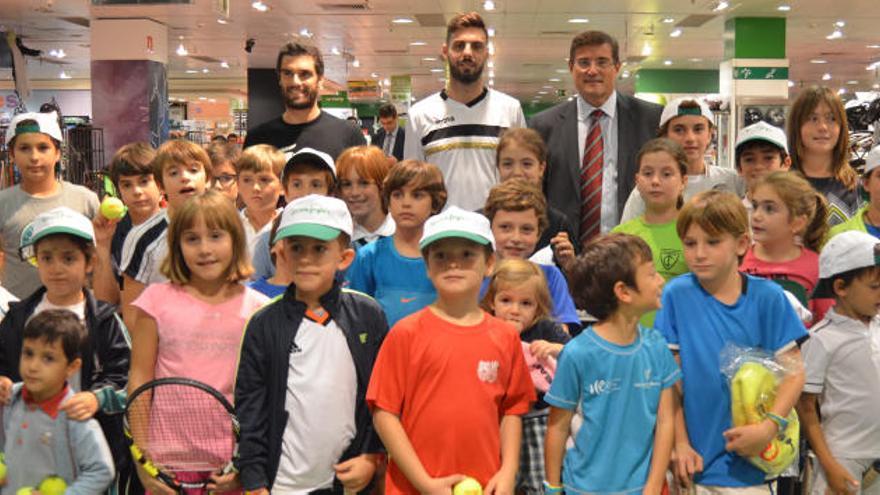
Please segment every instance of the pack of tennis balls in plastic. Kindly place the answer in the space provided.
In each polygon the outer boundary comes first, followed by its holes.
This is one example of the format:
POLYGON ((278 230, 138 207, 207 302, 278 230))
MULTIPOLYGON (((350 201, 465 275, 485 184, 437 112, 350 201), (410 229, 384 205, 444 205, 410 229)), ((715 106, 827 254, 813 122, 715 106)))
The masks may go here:
MULTIPOLYGON (((721 352, 720 360, 722 373, 727 377, 731 395, 731 406, 732 422, 735 427, 759 423, 765 420, 776 399, 776 395, 779 384, 791 367, 779 362, 772 356, 765 352, 754 348, 746 348, 728 344, 721 352)), ((769 475, 775 476, 781 473, 798 458, 798 451, 800 427, 796 412, 793 408, 787 417, 788 425, 784 430, 780 431, 758 456, 749 457, 748 461, 769 475)))

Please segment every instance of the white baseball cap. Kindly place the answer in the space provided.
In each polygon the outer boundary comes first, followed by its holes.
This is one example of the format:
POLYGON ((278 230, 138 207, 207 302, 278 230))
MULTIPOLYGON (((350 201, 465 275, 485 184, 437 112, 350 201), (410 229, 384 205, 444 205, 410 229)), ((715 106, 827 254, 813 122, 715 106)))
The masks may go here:
POLYGON ((15 136, 26 133, 45 133, 59 142, 63 141, 63 135, 58 123, 58 116, 56 112, 45 113, 35 112, 16 114, 11 121, 6 131, 5 142, 7 147, 15 136), (32 120, 33 123, 27 122, 32 120))
POLYGON ((784 131, 780 128, 762 121, 748 126, 739 131, 736 143, 734 148, 738 151, 741 146, 747 143, 755 141, 761 141, 766 142, 784 150, 788 155, 787 139, 784 131))
POLYGON ((292 167, 298 164, 307 163, 321 166, 328 169, 336 179, 336 170, 334 160, 329 154, 309 147, 305 147, 297 151, 291 155, 285 165, 282 175, 282 177, 286 177, 292 167))
POLYGON ((92 223, 86 216, 67 207, 58 207, 35 216, 33 221, 23 229, 20 241, 20 255, 23 260, 28 260, 35 255, 33 247, 38 241, 50 235, 57 234, 67 234, 82 238, 93 243, 95 239, 94 229, 92 223))
POLYGON ((867 176, 870 172, 876 168, 880 167, 880 144, 869 151, 864 157, 865 163, 863 175, 867 176))
POLYGON ((467 211, 455 206, 451 206, 442 212, 429 218, 425 223, 422 237, 419 243, 419 247, 422 251, 429 245, 441 239, 453 237, 467 239, 482 245, 491 245, 495 250, 495 241, 491 229, 489 220, 483 215, 475 212, 467 211))
POLYGON ((711 110, 705 102, 695 97, 682 97, 674 100, 666 105, 663 110, 660 118, 659 127, 663 127, 668 121, 676 117, 686 115, 695 115, 705 117, 710 123, 714 123, 714 117, 711 110), (694 109, 691 104, 682 109, 681 105, 686 102, 690 104, 695 103, 698 107, 694 109))
POLYGON ((834 236, 824 245, 819 258, 819 282, 813 291, 813 297, 832 297, 833 293, 831 285, 831 278, 837 275, 861 268, 880 266, 880 240, 866 232, 858 231, 845 231, 834 236))
POLYGON ((348 209, 344 201, 332 197, 312 194, 295 200, 285 207, 275 236, 274 243, 286 237, 297 236, 309 237, 325 241, 329 241, 335 239, 342 233, 352 236, 353 222, 348 209))

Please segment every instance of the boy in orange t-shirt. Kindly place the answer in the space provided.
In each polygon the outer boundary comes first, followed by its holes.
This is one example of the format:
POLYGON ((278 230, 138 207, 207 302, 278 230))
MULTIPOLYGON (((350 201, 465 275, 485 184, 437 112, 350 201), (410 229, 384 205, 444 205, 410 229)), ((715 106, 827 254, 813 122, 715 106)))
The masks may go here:
POLYGON ((494 260, 494 241, 488 220, 481 215, 451 207, 426 221, 420 245, 427 267, 428 275, 437 290, 437 300, 429 306, 403 319, 388 334, 377 358, 367 393, 367 401, 374 414, 374 424, 390 455, 386 481, 386 495, 449 492, 452 486, 467 476, 473 477, 490 493, 512 493, 519 462, 521 418, 535 399, 535 393, 521 350, 518 333, 513 326, 482 311, 477 302, 482 279, 490 274, 494 260))

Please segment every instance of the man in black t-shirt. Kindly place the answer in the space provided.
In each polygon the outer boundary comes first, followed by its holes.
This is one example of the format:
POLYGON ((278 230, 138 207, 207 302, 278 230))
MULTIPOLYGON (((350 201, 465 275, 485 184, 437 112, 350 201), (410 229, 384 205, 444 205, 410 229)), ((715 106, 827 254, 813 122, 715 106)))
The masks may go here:
POLYGON ((259 144, 271 144, 289 155, 298 148, 310 147, 327 153, 335 159, 345 149, 352 146, 365 145, 366 141, 362 133, 352 125, 321 110, 317 103, 325 69, 322 56, 318 48, 297 43, 287 43, 279 52, 276 65, 276 71, 279 77, 279 83, 285 105, 285 111, 280 117, 261 124, 249 131, 245 140, 244 147, 259 144))

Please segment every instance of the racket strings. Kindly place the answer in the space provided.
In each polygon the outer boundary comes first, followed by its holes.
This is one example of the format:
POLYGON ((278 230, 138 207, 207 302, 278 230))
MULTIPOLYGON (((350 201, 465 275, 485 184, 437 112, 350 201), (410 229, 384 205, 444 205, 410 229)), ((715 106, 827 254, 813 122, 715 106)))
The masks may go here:
POLYGON ((167 384, 138 395, 128 407, 129 422, 134 443, 140 447, 145 456, 164 471, 175 473, 203 471, 212 471, 224 467, 233 456, 235 443, 234 425, 228 410, 212 395, 195 387, 178 384, 167 384))

